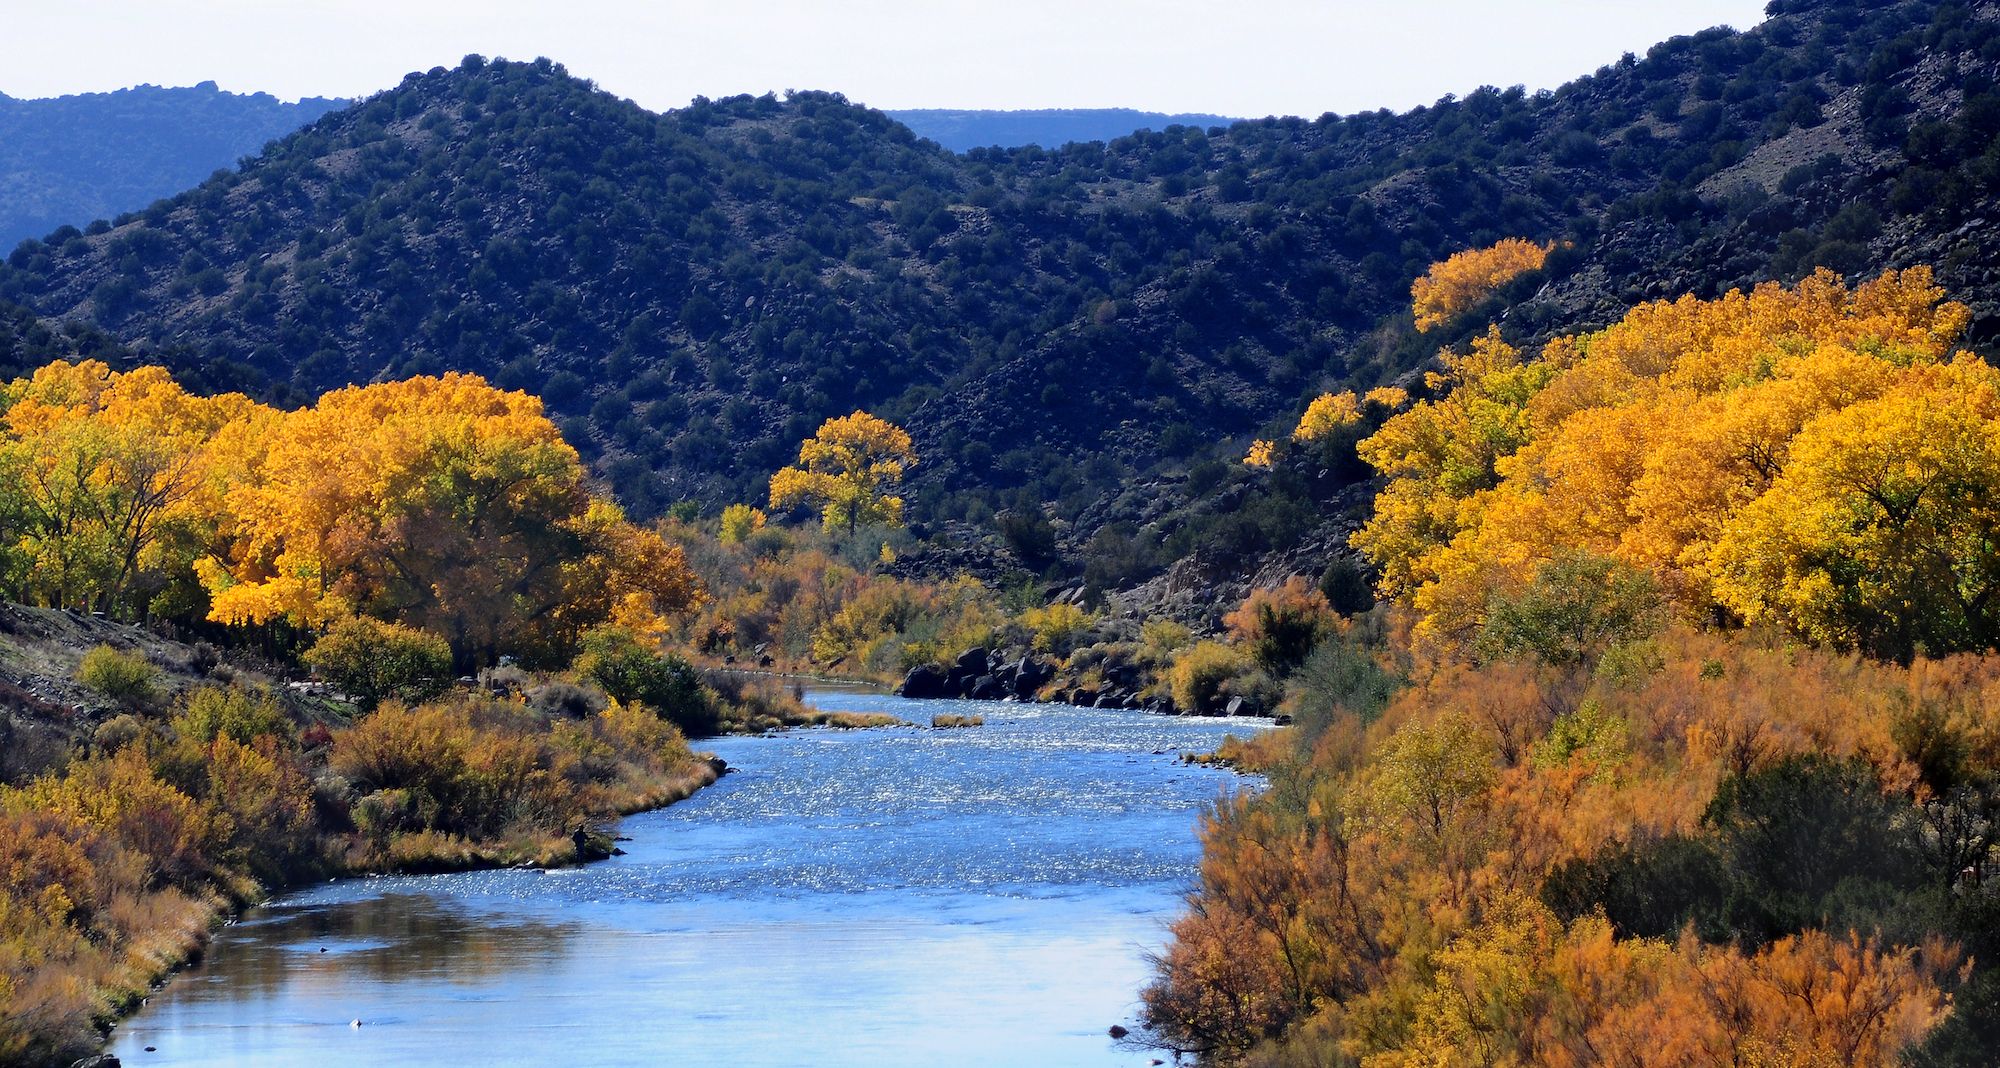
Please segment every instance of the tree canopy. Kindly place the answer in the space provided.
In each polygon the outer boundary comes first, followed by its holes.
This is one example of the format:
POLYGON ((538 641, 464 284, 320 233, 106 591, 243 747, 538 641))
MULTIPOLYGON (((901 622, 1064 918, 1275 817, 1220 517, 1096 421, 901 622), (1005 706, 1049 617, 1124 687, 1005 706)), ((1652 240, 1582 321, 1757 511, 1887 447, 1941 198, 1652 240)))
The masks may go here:
POLYGON ((890 493, 917 461, 909 434, 898 426, 858 410, 851 415, 828 420, 813 437, 801 443, 797 465, 780 469, 770 480, 770 504, 775 509, 789 508, 806 501, 820 507, 824 528, 851 532, 864 524, 902 525, 903 499, 890 493))
POLYGON ((1891 654, 1993 648, 2000 639, 2000 539, 1994 487, 2000 484, 2000 370, 1954 348, 1970 313, 1945 299, 1926 269, 1912 267, 1851 288, 1827 271, 1791 287, 1770 284, 1720 297, 1645 304, 1602 332, 1553 340, 1532 360, 1491 332, 1431 379, 1436 397, 1391 418, 1359 449, 1390 481, 1355 543, 1382 569, 1385 590, 1414 604, 1432 630, 1454 633, 1483 623, 1492 597, 1523 587, 1540 566, 1566 550, 1592 553, 1649 571, 1686 619, 1717 613, 1746 622, 1769 621, 1815 641, 1891 654))
POLYGON ((56 361, 0 390, 0 567, 14 597, 30 602, 246 626, 280 621, 310 631, 356 614, 419 627, 445 637, 461 665, 489 661, 503 652, 560 659, 589 628, 617 617, 629 621, 675 615, 697 605, 702 594, 678 547, 628 522, 616 504, 591 494, 585 467, 534 398, 467 375, 430 376, 334 391, 312 406, 284 412, 234 394, 194 397, 157 366, 118 373, 99 361, 56 361))

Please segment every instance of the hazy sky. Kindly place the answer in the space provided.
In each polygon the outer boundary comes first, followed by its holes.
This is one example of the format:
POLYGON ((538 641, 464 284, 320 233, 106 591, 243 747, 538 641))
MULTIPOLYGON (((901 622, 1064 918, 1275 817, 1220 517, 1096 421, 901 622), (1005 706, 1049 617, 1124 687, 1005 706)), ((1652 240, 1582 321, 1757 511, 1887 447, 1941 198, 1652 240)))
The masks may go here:
POLYGON ((794 88, 834 90, 877 108, 1115 107, 1252 116, 1409 107, 1486 84, 1550 87, 1664 39, 1724 23, 1745 29, 1761 20, 1763 0, 767 0, 570 0, 7 0, 0 42, 0 90, 20 98, 143 84, 186 85, 213 79, 229 90, 354 97, 391 86, 409 71, 454 64, 466 52, 520 59, 547 55, 603 87, 657 110, 694 97, 794 88))

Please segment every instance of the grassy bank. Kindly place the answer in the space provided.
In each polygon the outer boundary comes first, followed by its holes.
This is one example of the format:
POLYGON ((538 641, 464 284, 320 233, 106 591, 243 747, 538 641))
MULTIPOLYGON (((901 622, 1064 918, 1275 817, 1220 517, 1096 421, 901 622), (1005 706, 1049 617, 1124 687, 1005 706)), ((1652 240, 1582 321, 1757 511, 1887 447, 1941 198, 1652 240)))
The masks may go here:
MULTIPOLYGON (((174 969, 199 955, 212 929, 249 904, 303 882, 375 872, 432 872, 506 866, 562 866, 608 856, 612 847, 606 825, 620 815, 671 804, 716 781, 721 763, 692 751, 677 726, 642 704, 621 702, 573 678, 523 677, 520 684, 458 689, 417 705, 388 700, 368 712, 252 680, 220 667, 200 681, 133 651, 119 670, 76 673, 121 691, 116 698, 84 686, 72 706, 49 701, 47 732, 67 731, 68 756, 0 790, 0 1065, 63 1064, 94 1052, 108 1028, 174 969)), ((16 642, 5 649, 10 663, 40 662, 45 670, 107 660, 107 653, 16 642)), ((726 711, 736 707, 724 697, 704 695, 726 711)))
POLYGON ((721 732, 735 734, 755 734, 778 729, 805 727, 829 727, 839 729, 859 729, 908 725, 896 716, 880 713, 831 712, 812 708, 803 702, 803 686, 794 678, 774 673, 739 670, 710 673, 708 683, 723 711, 719 718, 721 732))

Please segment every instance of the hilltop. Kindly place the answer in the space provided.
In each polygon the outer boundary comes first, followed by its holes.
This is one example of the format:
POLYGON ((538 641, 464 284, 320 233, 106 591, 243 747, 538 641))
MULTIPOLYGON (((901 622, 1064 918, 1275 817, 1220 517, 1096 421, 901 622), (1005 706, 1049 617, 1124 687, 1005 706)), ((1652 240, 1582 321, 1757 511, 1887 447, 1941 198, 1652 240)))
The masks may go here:
MULTIPOLYGON (((136 86, 112 91, 29 99, 0 95, 0 251, 28 238, 41 238, 62 224, 81 225, 141 209, 155 200, 183 191, 220 170, 230 169, 268 144, 352 103, 339 98, 309 98, 287 103, 264 93, 239 94, 220 90, 213 81, 189 87, 136 86)), ((1237 120, 1208 114, 1168 114, 1121 108, 1020 110, 928 109, 890 111, 890 115, 919 135, 956 152, 982 147, 1059 146, 1070 142, 1107 141, 1141 130, 1163 130, 1172 125, 1223 126, 1237 120)))

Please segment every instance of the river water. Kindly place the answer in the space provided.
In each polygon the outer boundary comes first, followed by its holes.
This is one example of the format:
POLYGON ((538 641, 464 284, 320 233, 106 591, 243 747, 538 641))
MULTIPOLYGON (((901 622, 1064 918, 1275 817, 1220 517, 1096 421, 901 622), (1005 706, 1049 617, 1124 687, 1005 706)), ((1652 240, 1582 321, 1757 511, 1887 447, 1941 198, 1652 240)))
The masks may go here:
POLYGON ((1147 1065, 1151 1055, 1115 1047, 1106 1028, 1132 1019, 1148 966, 1196 873, 1196 818, 1207 803, 1246 783, 1232 773, 1178 764, 1177 753, 1211 749, 1227 733, 1251 733, 1268 721, 1183 719, 1063 706, 907 700, 827 689, 807 694, 817 708, 888 712, 926 725, 936 711, 985 715, 986 726, 966 729, 805 730, 702 742, 737 770, 684 803, 623 821, 627 855, 577 869, 349 879, 283 896, 219 933, 203 963, 177 976, 114 1034, 111 1048, 127 1066, 504 1064, 922 1066, 1147 1065))

